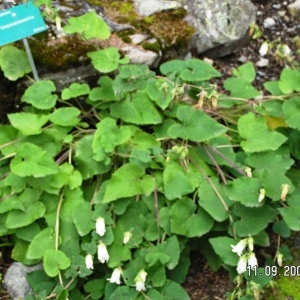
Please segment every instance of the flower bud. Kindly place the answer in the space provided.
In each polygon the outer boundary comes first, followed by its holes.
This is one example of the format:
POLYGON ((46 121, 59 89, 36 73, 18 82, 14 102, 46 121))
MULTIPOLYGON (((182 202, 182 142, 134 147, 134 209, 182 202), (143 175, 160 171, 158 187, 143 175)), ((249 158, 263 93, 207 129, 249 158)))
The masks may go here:
POLYGON ((265 190, 263 187, 261 190, 260 188, 260 193, 258 199, 258 201, 259 203, 263 201, 265 197, 265 190))
POLYGON ((284 184, 282 185, 281 198, 280 196, 281 200, 285 201, 286 199, 286 197, 288 193, 290 186, 288 184, 284 184))
POLYGON ((127 244, 132 236, 132 233, 129 231, 128 231, 124 233, 123 242, 123 244, 127 244))
POLYGON ((279 252, 278 252, 276 256, 278 265, 281 267, 282 266, 282 262, 283 254, 279 252))
POLYGON ((258 264, 257 259, 254 252, 250 252, 248 255, 248 264, 251 268, 255 268, 258 264))

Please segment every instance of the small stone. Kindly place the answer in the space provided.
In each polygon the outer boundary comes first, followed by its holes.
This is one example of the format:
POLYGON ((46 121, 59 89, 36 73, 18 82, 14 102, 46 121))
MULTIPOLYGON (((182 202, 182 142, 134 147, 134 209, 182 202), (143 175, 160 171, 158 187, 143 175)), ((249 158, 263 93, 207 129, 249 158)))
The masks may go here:
POLYGON ((136 64, 145 64, 149 66, 153 64, 157 60, 158 56, 158 54, 152 51, 141 49, 137 48, 139 47, 126 46, 125 47, 121 47, 120 51, 124 51, 129 58, 131 63, 136 64))
POLYGON ((10 266, 7 271, 4 278, 4 286, 10 295, 13 300, 26 298, 30 293, 31 292, 31 288, 28 282, 26 277, 27 273, 30 273, 36 270, 41 270, 42 268, 42 264, 39 264, 34 266, 28 267, 19 262, 15 262, 10 265, 10 266))
POLYGON ((259 67, 265 67, 269 65, 269 60, 264 58, 261 58, 260 60, 256 62, 256 66, 259 67))
POLYGON ((274 9, 278 9, 282 6, 279 4, 274 4, 272 5, 274 9))
POLYGON ((274 19, 272 18, 266 18, 263 23, 264 28, 269 28, 273 27, 276 23, 274 19))
POLYGON ((134 44, 138 44, 147 39, 148 37, 148 35, 144 34, 136 34, 128 36, 132 39, 131 40, 134 44))
POLYGON ((244 63, 247 61, 247 58, 243 55, 239 57, 238 60, 239 62, 244 63))
POLYGON ((203 61, 211 65, 213 65, 214 62, 213 59, 210 59, 206 57, 202 59, 204 60, 203 61))

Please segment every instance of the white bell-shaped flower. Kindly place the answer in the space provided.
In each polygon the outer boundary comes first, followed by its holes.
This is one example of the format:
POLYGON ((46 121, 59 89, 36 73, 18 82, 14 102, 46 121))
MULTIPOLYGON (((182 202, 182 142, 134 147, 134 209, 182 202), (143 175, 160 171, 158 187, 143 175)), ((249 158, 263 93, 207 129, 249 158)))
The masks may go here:
POLYGON ((93 256, 91 254, 87 254, 85 257, 85 264, 87 269, 94 269, 93 264, 93 256))
POLYGON ((99 217, 98 219, 97 217, 96 224, 96 233, 100 236, 104 236, 105 232, 106 232, 105 223, 105 219, 101 217, 99 217))
POLYGON ((113 270, 111 278, 108 279, 110 283, 122 284, 121 283, 121 277, 122 271, 121 267, 117 267, 119 268, 116 268, 113 270))
POLYGON ((243 251, 247 245, 247 239, 242 239, 238 244, 234 246, 235 245, 231 245, 232 249, 232 252, 237 253, 239 257, 240 256, 241 256, 243 251))
POLYGON ((101 263, 105 263, 106 262, 109 260, 109 255, 105 244, 101 241, 100 242, 98 245, 97 250, 98 258, 101 263))
POLYGON ((139 291, 139 292, 143 290, 144 291, 146 290, 145 285, 145 284, 147 273, 142 269, 137 275, 135 279, 136 284, 135 286, 137 291, 139 291))
POLYGON ((238 273, 239 274, 240 274, 244 273, 247 269, 247 260, 246 255, 242 255, 244 256, 241 256, 238 262, 237 268, 236 269, 238 273))
POLYGON ((254 252, 250 252, 248 255, 248 265, 252 268, 250 269, 257 267, 258 265, 257 259, 254 252))

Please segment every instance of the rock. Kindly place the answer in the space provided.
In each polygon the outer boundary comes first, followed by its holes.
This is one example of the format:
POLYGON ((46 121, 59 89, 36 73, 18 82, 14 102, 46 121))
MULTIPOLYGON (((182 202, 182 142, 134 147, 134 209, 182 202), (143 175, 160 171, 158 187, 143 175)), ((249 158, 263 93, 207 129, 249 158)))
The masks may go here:
POLYGON ((256 62, 256 66, 259 67, 265 67, 269 65, 269 60, 264 58, 261 58, 260 60, 256 62))
POLYGON ((300 0, 296 0, 295 2, 289 5, 288 4, 288 9, 291 16, 295 18, 295 20, 300 21, 300 0))
POLYGON ((27 273, 30 273, 36 270, 41 270, 42 268, 42 264, 38 264, 34 266, 28 267, 18 262, 15 262, 10 265, 4 277, 4 286, 12 298, 14 300, 18 300, 26 298, 26 296, 30 294, 31 290, 31 288, 26 278, 27 273))
POLYGON ((137 64, 145 64, 149 66, 155 67, 157 66, 155 63, 157 60, 159 56, 158 54, 152 51, 145 50, 141 48, 128 45, 129 46, 125 46, 120 49, 121 51, 125 52, 126 56, 128 56, 130 60, 130 63, 137 64))
POLYGON ((134 44, 138 44, 142 42, 148 38, 149 36, 146 34, 133 34, 135 35, 131 35, 129 36, 131 40, 134 44))
POLYGON ((143 16, 149 16, 155 13, 165 10, 173 9, 181 7, 181 4, 176 1, 153 0, 136 0, 134 1, 135 5, 135 8, 138 13, 143 16))
POLYGON ((249 38, 248 31, 250 24, 254 22, 256 18, 256 8, 250 1, 228 0, 225 1, 221 0, 216 1, 206 0, 194 0, 192 1, 188 1, 186 6, 188 15, 185 19, 187 22, 195 28, 196 32, 191 38, 190 49, 194 49, 197 54, 205 53, 206 56, 208 50, 211 50, 207 56, 224 56, 237 51, 248 42, 249 38))
POLYGON ((269 28, 273 27, 276 23, 274 19, 269 17, 270 18, 266 18, 263 23, 264 28, 269 28))

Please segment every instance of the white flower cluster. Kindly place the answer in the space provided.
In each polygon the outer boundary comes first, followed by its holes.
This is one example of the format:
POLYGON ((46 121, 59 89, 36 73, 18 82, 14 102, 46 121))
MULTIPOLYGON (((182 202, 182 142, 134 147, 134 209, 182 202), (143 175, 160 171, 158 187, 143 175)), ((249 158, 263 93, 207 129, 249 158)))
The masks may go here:
POLYGON ((247 265, 251 268, 256 268, 258 264, 257 259, 254 252, 253 253, 254 245, 254 241, 253 239, 250 235, 249 238, 243 239, 236 245, 231 245, 232 249, 232 252, 236 253, 240 258, 238 262, 237 269, 238 274, 240 274, 244 273, 247 269, 247 265), (244 251, 247 247, 248 245, 248 252, 247 250, 244 254, 244 251))
MULTIPOLYGON (((98 260, 102 263, 108 262, 109 258, 109 254, 106 246, 104 242, 100 241, 97 247, 97 252, 98 260)), ((144 270, 141 270, 135 278, 135 287, 137 291, 146 291, 145 284, 147 274, 144 270)), ((108 278, 110 283, 114 283, 120 285, 121 283, 121 277, 123 272, 121 267, 118 267, 113 270, 111 277, 112 278, 108 278)), ((101 237, 105 235, 106 230, 105 223, 105 218, 99 217, 96 221, 96 233, 101 237)), ((85 262, 86 268, 90 269, 94 269, 93 261, 93 257, 90 253, 85 256, 85 262)), ((123 240, 123 244, 127 244, 133 235, 128 231, 124 233, 123 240)))

